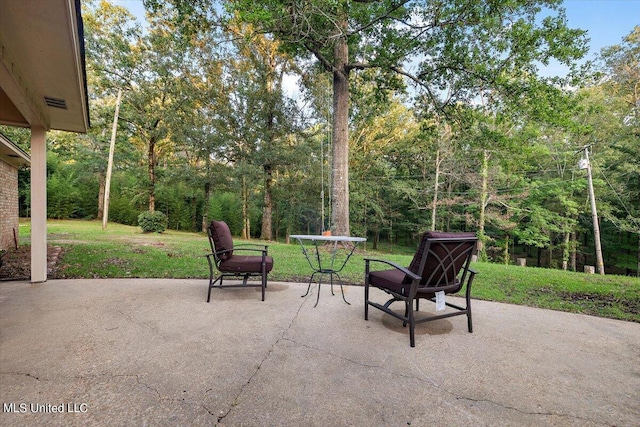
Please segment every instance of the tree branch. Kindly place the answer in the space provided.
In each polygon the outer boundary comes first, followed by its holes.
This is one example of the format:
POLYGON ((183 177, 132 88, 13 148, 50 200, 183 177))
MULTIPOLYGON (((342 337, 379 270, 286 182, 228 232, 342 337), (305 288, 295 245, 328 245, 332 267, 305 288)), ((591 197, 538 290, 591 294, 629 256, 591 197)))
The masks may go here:
MULTIPOLYGON (((347 34, 349 35, 356 34, 369 28, 377 23, 386 19, 394 19, 390 15, 394 12, 399 9, 410 1, 408 0, 404 0, 399 3, 395 6, 388 10, 385 14, 381 15, 375 19, 370 22, 351 32, 347 34)), ((374 3, 379 0, 354 0, 355 2, 364 3, 374 3)))

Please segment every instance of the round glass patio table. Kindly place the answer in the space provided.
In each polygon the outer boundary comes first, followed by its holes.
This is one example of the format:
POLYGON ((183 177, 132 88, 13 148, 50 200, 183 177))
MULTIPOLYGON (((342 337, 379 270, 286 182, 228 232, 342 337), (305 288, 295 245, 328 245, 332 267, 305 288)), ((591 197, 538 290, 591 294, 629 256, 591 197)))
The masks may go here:
POLYGON ((316 301, 314 308, 318 304, 322 279, 323 275, 328 274, 330 279, 331 291, 333 296, 333 275, 337 277, 339 282, 343 299, 345 303, 350 304, 346 299, 344 294, 343 283, 339 273, 342 271, 353 254, 358 244, 366 241, 366 238, 360 237, 323 235, 291 235, 288 237, 298 240, 301 246, 304 255, 313 271, 309 281, 307 291, 302 297, 306 297, 310 293, 311 284, 315 276, 319 274, 318 285, 318 291, 316 301), (345 244, 349 244, 350 248, 345 248, 348 255, 336 265, 336 256, 339 250, 339 243, 341 249, 345 244), (311 242, 315 249, 315 253, 311 255, 303 241, 311 242), (329 257, 323 257, 321 254, 321 247, 325 247, 328 243, 329 247, 329 257))

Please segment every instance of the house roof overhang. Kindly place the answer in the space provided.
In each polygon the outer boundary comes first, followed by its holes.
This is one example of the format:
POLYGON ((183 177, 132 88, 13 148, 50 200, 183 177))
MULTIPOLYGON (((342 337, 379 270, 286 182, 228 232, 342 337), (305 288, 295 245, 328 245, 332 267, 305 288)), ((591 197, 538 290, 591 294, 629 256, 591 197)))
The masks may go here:
POLYGON ((16 145, 4 135, 0 132, 0 160, 1 160, 17 168, 30 166, 30 156, 16 145))
POLYGON ((84 39, 80 0, 1 0, 0 5, 0 124, 25 127, 38 127, 47 130, 59 130, 84 133, 89 129, 89 115, 84 52, 84 39))

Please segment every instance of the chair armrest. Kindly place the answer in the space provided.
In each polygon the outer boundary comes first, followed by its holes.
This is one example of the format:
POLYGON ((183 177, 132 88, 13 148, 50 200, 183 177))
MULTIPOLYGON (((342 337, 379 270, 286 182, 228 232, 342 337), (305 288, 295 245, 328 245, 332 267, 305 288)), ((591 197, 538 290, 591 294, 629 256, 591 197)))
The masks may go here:
POLYGON ((221 254, 227 253, 233 251, 231 250, 223 250, 221 251, 212 252, 198 256, 201 257, 205 257, 209 258, 213 256, 217 257, 221 254))
POLYGON ((248 245, 237 245, 239 246, 234 246, 233 251, 236 252, 244 251, 245 252, 259 252, 263 255, 267 255, 267 248, 266 246, 258 245, 253 245, 259 247, 242 247, 248 245))
POLYGON ((264 250, 264 251, 268 250, 268 245, 256 244, 240 244, 234 246, 234 250, 236 249, 245 247, 246 248, 254 248, 254 250, 264 250), (257 249, 260 248, 262 249, 257 249))
POLYGON ((408 276, 413 280, 421 279, 421 276, 416 274, 404 267, 398 264, 391 261, 379 259, 371 258, 365 258, 366 268, 368 272, 369 262, 377 262, 381 263, 386 264, 394 268, 399 270, 408 276))
POLYGON ((212 255, 214 255, 218 256, 222 254, 228 253, 233 251, 233 249, 226 249, 228 250, 223 250, 214 252, 212 255))
MULTIPOLYGON (((472 281, 476 274, 478 273, 477 270, 471 268, 467 268, 466 271, 468 274, 467 282, 472 281)), ((463 270, 464 272, 464 267, 463 270)))

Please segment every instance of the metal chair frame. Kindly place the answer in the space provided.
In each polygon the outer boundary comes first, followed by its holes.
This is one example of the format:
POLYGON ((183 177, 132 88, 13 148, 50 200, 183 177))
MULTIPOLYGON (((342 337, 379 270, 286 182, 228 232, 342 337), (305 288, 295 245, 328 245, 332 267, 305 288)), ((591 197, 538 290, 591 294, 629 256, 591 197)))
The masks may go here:
POLYGON ((453 235, 457 233, 435 233, 451 237, 429 237, 424 235, 418 253, 422 250, 422 256, 417 271, 422 273, 417 273, 390 261, 370 258, 365 258, 365 282, 364 297, 365 301, 364 316, 367 321, 369 305, 403 321, 403 327, 409 324, 410 332, 410 346, 415 348, 415 324, 461 315, 467 315, 468 331, 472 334, 471 287, 476 271, 470 268, 471 260, 476 251, 477 237, 472 237, 467 233, 460 233, 459 237, 453 235), (436 302, 436 292, 457 293, 464 287, 465 291, 466 306, 445 302, 446 306, 455 309, 455 311, 442 314, 417 318, 415 314, 419 309, 419 299, 425 299, 436 302), (371 266, 373 262, 385 264, 403 273, 405 277, 406 288, 402 288, 403 292, 370 284, 371 266), (380 304, 369 300, 370 285, 376 287, 393 296, 386 303, 380 304), (405 306, 404 315, 399 314, 389 306, 396 301, 404 302, 405 306), (425 269, 428 264, 436 268, 425 269), (455 272, 457 264, 459 269, 455 272))
POLYGON ((220 288, 261 287, 261 299, 264 302, 267 285, 267 260, 268 245, 252 244, 246 244, 234 245, 233 248, 217 251, 212 234, 212 224, 207 229, 208 238, 212 252, 205 255, 209 265, 209 282, 207 299, 207 303, 210 302, 211 291, 215 287, 220 288), (238 252, 239 251, 259 253, 262 259, 261 263, 262 267, 260 272, 250 271, 227 271, 221 270, 220 266, 222 261, 221 255, 238 252), (232 278, 243 278, 242 284, 231 284, 223 285, 223 277, 232 278), (250 277, 260 277, 261 281, 255 284, 247 282, 250 277), (221 274, 214 280, 216 270, 221 274), (219 281, 218 285, 215 284, 219 281))

